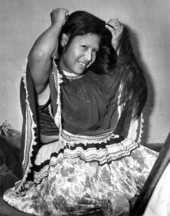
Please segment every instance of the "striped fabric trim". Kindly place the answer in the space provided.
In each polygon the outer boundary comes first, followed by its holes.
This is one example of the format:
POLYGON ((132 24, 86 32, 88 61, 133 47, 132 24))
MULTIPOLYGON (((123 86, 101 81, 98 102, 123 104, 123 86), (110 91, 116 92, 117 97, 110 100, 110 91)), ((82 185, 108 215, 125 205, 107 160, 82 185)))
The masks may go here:
MULTIPOLYGON (((82 160, 87 163, 91 163, 96 162, 101 166, 102 166, 107 163, 107 164, 111 163, 111 162, 122 158, 131 154, 131 152, 139 146, 136 142, 132 141, 129 139, 124 139, 123 137, 119 137, 115 138, 113 137, 106 143, 93 143, 86 145, 82 143, 76 144, 73 146, 69 147, 63 146, 56 152, 56 146, 59 145, 60 140, 53 143, 52 143, 54 147, 51 151, 51 156, 46 161, 42 161, 41 165, 36 165, 36 171, 34 172, 35 180, 38 184, 42 179, 48 175, 49 167, 52 166, 56 166, 59 162, 60 166, 64 161, 65 160, 71 160, 78 159, 82 160), (56 160, 53 159, 57 157, 57 163, 56 165, 56 160)), ((45 146, 44 151, 48 151, 48 146, 45 146)))

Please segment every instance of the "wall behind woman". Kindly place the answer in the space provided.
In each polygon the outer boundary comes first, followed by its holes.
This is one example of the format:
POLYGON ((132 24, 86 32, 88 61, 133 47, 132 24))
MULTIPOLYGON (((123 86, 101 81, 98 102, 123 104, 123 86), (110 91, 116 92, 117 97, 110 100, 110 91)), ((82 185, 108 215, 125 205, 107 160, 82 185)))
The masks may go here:
POLYGON ((9 0, 0 0, 0 76, 0 124, 6 120, 17 130, 21 130, 22 122, 22 117, 20 109, 19 94, 19 83, 25 60, 30 49, 35 40, 50 24, 49 12, 56 7, 68 8, 70 12, 77 10, 86 10, 93 13, 107 21, 110 18, 118 18, 123 23, 129 26, 132 30, 131 34, 135 52, 138 56, 141 64, 146 72, 147 81, 149 86, 149 97, 144 112, 146 119, 144 126, 144 142, 151 143, 155 142, 160 143, 164 141, 170 129, 170 99, 169 95, 170 89, 170 75, 169 71, 170 65, 170 30, 169 26, 170 18, 170 4, 169 0, 119 0, 61 0, 9 0))

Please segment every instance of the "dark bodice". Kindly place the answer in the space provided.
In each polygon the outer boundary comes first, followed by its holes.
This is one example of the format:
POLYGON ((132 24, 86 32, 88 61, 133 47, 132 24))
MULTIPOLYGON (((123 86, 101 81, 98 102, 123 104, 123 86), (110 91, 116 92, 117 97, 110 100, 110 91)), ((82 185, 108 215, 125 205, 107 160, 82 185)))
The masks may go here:
MULTIPOLYGON (((61 96, 62 118, 62 128, 74 134, 91 135, 95 135, 109 131, 114 130, 118 120, 117 103, 118 91, 116 91, 114 85, 114 81, 111 75, 96 75, 90 71, 82 77, 77 79, 72 80, 64 78, 61 87, 61 96)), ((53 95, 55 91, 51 90, 53 101, 53 105, 56 104, 56 96, 53 95)))
POLYGON ((55 123, 52 114, 51 99, 49 99, 44 105, 40 106, 38 106, 38 121, 40 133, 43 135, 48 135, 46 136, 54 135, 58 135, 59 131, 58 128, 55 123))

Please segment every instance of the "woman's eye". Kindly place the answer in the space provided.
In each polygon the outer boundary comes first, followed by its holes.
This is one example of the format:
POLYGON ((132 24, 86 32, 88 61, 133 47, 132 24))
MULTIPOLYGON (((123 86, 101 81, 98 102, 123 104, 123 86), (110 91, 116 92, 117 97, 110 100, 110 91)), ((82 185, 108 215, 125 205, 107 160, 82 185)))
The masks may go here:
POLYGON ((93 50, 93 53, 96 54, 97 54, 98 50, 93 50))
POLYGON ((97 50, 93 50, 94 53, 97 53, 99 51, 97 50))
POLYGON ((86 45, 82 45, 82 48, 85 50, 87 50, 87 46, 86 45))

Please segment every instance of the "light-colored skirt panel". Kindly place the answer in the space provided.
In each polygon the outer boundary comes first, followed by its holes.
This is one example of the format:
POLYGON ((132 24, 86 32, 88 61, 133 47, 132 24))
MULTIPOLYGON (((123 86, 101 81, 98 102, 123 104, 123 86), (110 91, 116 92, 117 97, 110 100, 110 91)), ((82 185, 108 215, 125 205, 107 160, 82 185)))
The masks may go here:
POLYGON ((57 141, 47 145, 42 146, 37 155, 35 162, 36 171, 34 173, 34 181, 26 182, 21 193, 16 193, 14 188, 9 189, 4 195, 4 200, 12 206, 24 212, 37 215, 53 215, 57 216, 64 215, 81 215, 88 214, 101 210, 104 215, 114 216, 124 212, 125 213, 129 213, 130 204, 130 200, 135 196, 139 194, 150 171, 157 157, 157 153, 143 146, 141 146, 129 139, 124 139, 120 137, 114 137, 105 143, 95 144, 91 143, 86 145, 82 144, 76 144, 72 146, 63 145, 61 142, 57 141))

